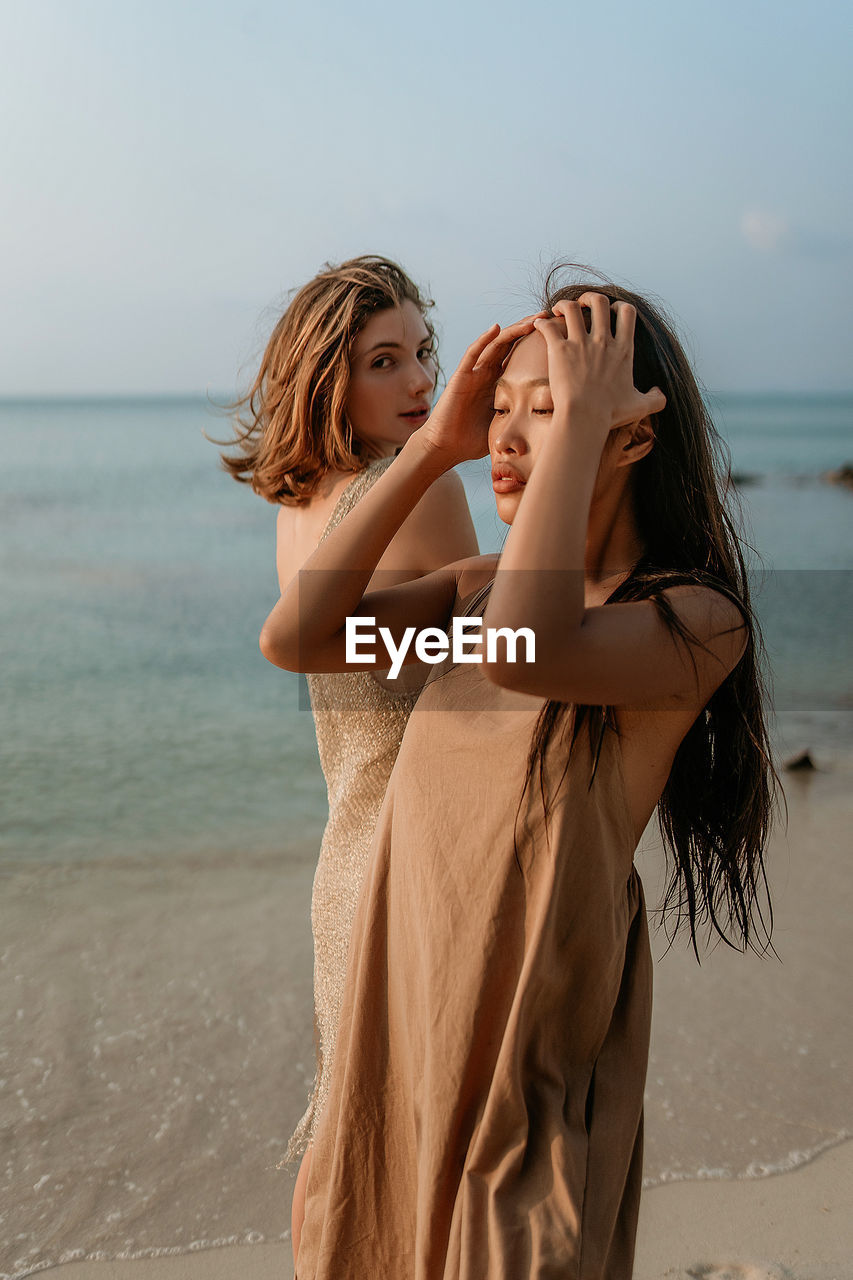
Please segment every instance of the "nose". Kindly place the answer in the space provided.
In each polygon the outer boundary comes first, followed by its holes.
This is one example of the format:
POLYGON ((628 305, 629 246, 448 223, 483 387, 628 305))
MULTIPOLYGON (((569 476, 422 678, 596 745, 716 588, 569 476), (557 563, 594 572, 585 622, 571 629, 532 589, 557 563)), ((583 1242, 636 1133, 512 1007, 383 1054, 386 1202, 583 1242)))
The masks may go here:
POLYGON ((435 387, 436 377, 434 366, 426 364, 419 359, 414 359, 409 381, 410 394, 415 398, 422 397, 431 393, 435 387))
POLYGON ((529 445, 522 428, 521 416, 510 411, 494 418, 489 433, 489 442, 491 454, 499 456, 504 455, 522 456, 529 451, 529 445))

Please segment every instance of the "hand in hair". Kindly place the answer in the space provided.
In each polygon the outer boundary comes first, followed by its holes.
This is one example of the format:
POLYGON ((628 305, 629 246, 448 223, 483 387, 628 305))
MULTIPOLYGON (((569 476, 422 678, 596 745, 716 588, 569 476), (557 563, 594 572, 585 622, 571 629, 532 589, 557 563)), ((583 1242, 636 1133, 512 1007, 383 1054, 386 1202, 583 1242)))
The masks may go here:
POLYGON ((532 332, 535 318, 530 316, 503 329, 496 324, 480 336, 466 351, 427 422, 416 433, 430 450, 440 457, 446 467, 452 467, 465 460, 482 458, 489 453, 488 432, 493 416, 494 386, 516 341, 532 332))
POLYGON ((588 291, 577 300, 560 300, 554 305, 552 318, 537 318, 532 323, 545 339, 548 356, 548 373, 556 421, 565 420, 571 411, 573 422, 588 426, 593 432, 604 432, 599 442, 602 446, 610 430, 637 422, 664 409, 667 399, 657 386, 643 394, 635 388, 633 378, 634 338, 636 307, 623 301, 612 303, 616 326, 612 324, 610 300, 602 294, 588 291), (589 328, 585 322, 584 310, 589 314, 589 328))

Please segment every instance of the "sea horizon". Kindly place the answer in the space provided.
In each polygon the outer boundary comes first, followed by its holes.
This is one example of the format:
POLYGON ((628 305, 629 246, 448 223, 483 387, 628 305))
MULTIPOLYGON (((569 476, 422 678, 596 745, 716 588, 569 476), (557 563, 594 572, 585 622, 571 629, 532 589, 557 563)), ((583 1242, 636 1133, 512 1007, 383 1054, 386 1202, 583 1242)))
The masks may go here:
MULTIPOLYGON (((0 406, 31 403, 69 403, 146 401, 163 402, 194 400, 204 401, 208 398, 231 400, 243 394, 237 389, 212 388, 191 390, 152 389, 135 391, 131 389, 45 392, 0 392, 0 406)), ((853 388, 809 390, 805 389, 787 390, 780 388, 717 389, 705 387, 704 391, 708 397, 785 399, 813 400, 853 399, 853 388)))

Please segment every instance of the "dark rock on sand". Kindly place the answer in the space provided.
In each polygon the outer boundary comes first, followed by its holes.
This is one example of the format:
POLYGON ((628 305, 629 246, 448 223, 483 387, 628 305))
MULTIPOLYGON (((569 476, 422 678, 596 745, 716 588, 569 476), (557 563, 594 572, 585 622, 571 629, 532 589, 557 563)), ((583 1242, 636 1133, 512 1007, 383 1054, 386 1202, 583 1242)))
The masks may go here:
POLYGON ((783 769, 790 771, 816 771, 817 767, 814 762, 808 749, 805 749, 791 756, 783 762, 783 769))

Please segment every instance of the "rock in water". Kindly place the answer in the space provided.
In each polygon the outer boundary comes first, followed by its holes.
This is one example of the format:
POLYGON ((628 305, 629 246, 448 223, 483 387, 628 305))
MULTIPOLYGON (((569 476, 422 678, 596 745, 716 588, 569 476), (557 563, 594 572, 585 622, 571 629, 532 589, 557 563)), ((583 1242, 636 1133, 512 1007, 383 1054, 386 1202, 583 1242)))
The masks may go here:
POLYGON ((831 483, 853 489, 853 463, 845 463, 836 470, 825 474, 824 479, 831 483))

